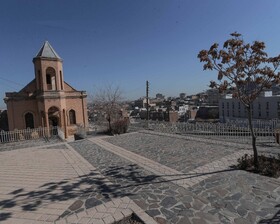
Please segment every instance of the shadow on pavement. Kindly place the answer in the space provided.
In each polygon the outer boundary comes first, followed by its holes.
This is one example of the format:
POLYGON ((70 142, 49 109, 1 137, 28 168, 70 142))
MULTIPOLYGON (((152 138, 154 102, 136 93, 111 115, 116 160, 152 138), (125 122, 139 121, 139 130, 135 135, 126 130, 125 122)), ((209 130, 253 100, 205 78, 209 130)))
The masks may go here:
MULTIPOLYGON (((131 188, 139 186, 161 183, 204 176, 212 174, 228 172, 236 170, 237 169, 228 169, 214 172, 200 173, 189 173, 177 175, 143 175, 142 169, 136 165, 126 165, 122 166, 108 166, 108 167, 103 174, 106 177, 100 176, 100 172, 91 172, 90 174, 78 177, 70 180, 66 179, 56 182, 49 182, 42 185, 38 188, 36 190, 27 192, 21 188, 18 189, 9 193, 12 198, 0 201, 0 221, 7 220, 12 217, 12 213, 4 210, 15 207, 20 207, 22 211, 35 211, 43 205, 49 202, 58 202, 65 201, 70 199, 77 198, 76 202, 69 207, 66 212, 61 215, 61 217, 65 217, 72 212, 79 211, 82 207, 89 208, 93 207, 108 201, 114 198, 119 198, 136 194, 131 192, 131 188), (172 180, 166 180, 165 177, 172 177, 172 180), (81 200, 85 194, 84 201, 81 200), (112 179, 115 180, 111 182, 108 181, 112 179)), ((260 223, 279 223, 280 217, 280 210, 272 219, 262 220, 260 223), (277 219, 277 222, 273 221, 277 219)), ((280 205, 275 206, 280 208, 280 205)))
MULTIPOLYGON (((104 173, 106 177, 115 179, 117 183, 116 184, 108 183, 108 179, 104 177, 100 177, 100 174, 96 172, 91 172, 90 174, 78 177, 74 180, 63 179, 62 181, 45 183, 35 190, 27 192, 22 188, 16 190, 9 193, 12 198, 0 201, 0 210, 5 211, 3 210, 15 207, 20 207, 22 211, 36 211, 43 204, 50 202, 58 202, 93 194, 92 197, 98 196, 98 200, 94 200, 94 198, 85 202, 87 208, 93 207, 102 203, 110 200, 113 198, 117 198, 134 195, 129 190, 130 187, 167 182, 171 182, 162 178, 165 176, 151 175, 143 176, 140 171, 138 165, 123 166, 125 167, 113 166, 109 166, 105 173, 104 173), (84 185, 88 187, 81 187, 84 185)), ((192 174, 174 175, 174 180, 185 179, 210 174, 212 173, 203 173, 197 174, 192 174)), ((0 220, 2 221, 10 218, 12 214, 10 213, 0 213, 0 220)), ((81 208, 81 206, 72 206, 68 207, 73 211, 81 208)), ((219 171, 222 172, 226 172, 231 170, 219 171)), ((219 172, 212 172, 215 173, 219 172)))
POLYGON ((5 213, 4 211, 4 213, 0 213, 0 221, 3 221, 8 219, 11 218, 11 213, 9 212, 5 213))
POLYGON ((78 177, 74 180, 63 179, 62 181, 45 183, 35 190, 27 192, 22 188, 20 188, 14 191, 10 192, 11 198, 0 201, 0 211, 2 211, 0 214, 0 221, 6 220, 12 217, 12 213, 8 212, 6 213, 5 209, 9 209, 15 207, 20 207, 22 211, 35 211, 44 204, 51 202, 59 202, 64 201, 75 198, 85 194, 89 194, 93 192, 103 196, 103 198, 109 197, 111 198, 129 196, 129 194, 126 194, 119 189, 120 185, 108 185, 108 181, 104 177, 100 177, 100 173, 92 172, 90 174, 78 177))
POLYGON ((186 179, 189 179, 202 176, 215 174, 218 173, 228 172, 238 170, 234 168, 232 168, 219 171, 203 173, 189 173, 174 175, 153 175, 141 176, 142 172, 138 171, 139 167, 136 165, 130 165, 126 167, 111 166, 107 168, 110 168, 104 172, 105 176, 110 177, 117 179, 125 179, 127 184, 128 181, 130 184, 119 186, 119 188, 123 188, 121 189, 132 187, 154 183, 153 184, 168 182, 186 179), (162 179, 167 177, 172 179, 170 180, 162 179))
MULTIPOLYGON (((279 224, 280 222, 280 210, 270 219, 264 219, 259 222, 259 224, 279 224)), ((280 204, 279 204, 274 207, 278 207, 279 209, 280 205, 280 204)))

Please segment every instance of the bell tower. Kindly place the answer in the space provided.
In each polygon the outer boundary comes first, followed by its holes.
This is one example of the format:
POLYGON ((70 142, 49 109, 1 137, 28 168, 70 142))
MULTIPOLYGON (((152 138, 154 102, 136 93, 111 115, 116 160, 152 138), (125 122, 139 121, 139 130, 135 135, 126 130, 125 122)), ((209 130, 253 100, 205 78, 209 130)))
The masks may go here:
POLYGON ((63 74, 63 62, 60 57, 52 47, 48 41, 45 41, 38 53, 33 59, 35 75, 36 95, 38 109, 38 113, 40 117, 41 122, 41 126, 49 128, 50 127, 58 126, 65 129, 65 133, 67 133, 67 121, 66 112, 67 104, 66 106, 65 86, 63 74))
POLYGON ((62 60, 49 43, 48 41, 45 41, 43 45, 36 56, 33 59, 35 75, 36 85, 37 90, 42 93, 42 92, 51 91, 63 91, 64 89, 63 69, 62 60))

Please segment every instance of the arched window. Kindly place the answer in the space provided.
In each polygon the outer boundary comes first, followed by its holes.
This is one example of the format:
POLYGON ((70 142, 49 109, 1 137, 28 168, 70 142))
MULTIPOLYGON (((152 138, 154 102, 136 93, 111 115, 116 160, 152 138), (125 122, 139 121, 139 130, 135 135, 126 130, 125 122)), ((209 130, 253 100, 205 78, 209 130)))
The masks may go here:
POLYGON ((49 66, 46 70, 46 78, 47 90, 56 90, 56 73, 54 68, 50 67, 49 66))
POLYGON ((34 128, 34 118, 32 113, 29 112, 25 114, 25 120, 26 128, 34 128))
POLYGON ((69 118, 70 124, 76 124, 76 119, 75 112, 72 108, 69 112, 69 118))

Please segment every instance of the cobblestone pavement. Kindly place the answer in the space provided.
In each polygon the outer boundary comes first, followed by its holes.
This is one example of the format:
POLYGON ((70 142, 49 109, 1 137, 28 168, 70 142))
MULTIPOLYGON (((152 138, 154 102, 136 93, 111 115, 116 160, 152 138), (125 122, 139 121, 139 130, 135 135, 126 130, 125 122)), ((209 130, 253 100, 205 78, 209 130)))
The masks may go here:
POLYGON ((221 223, 239 223, 245 224, 256 223, 262 220, 263 223, 276 223, 280 223, 280 219, 274 219, 274 222, 270 218, 274 216, 279 210, 280 200, 280 181, 275 179, 253 174, 243 171, 236 171, 228 173, 224 173, 221 175, 216 175, 209 178, 192 187, 190 190, 199 197, 208 198, 212 208, 207 213, 214 214, 218 213, 221 223))
MULTIPOLYGON (((168 183, 163 179, 149 172, 130 162, 107 151, 87 140, 76 142, 69 144, 75 149, 95 167, 107 178, 114 184, 111 187, 104 191, 104 195, 106 195, 110 198, 117 197, 129 196, 133 201, 150 215, 158 218, 155 220, 165 220, 167 216, 170 223, 177 223, 186 217, 178 215, 177 211, 183 211, 187 209, 179 199, 185 195, 181 191, 185 192, 186 190, 172 183, 168 183)), ((85 199, 83 199, 85 205, 89 201, 95 201, 96 199, 90 195, 85 199)))
MULTIPOLYGON (((251 144, 241 143, 238 142, 238 138, 236 141, 227 141, 227 139, 224 140, 221 136, 213 138, 208 136, 188 135, 182 134, 176 134, 164 133, 146 130, 141 130, 138 132, 149 134, 151 135, 164 136, 178 139, 189 140, 197 142, 203 142, 207 144, 221 145, 225 147, 225 148, 229 147, 233 147, 237 149, 247 149, 252 150, 252 146, 251 144)), ((279 152, 280 154, 279 148, 280 150, 279 144, 275 143, 270 142, 272 141, 264 142, 259 142, 257 137, 257 147, 259 152, 262 153, 269 154, 273 156, 278 156, 279 152)), ((129 133, 132 134, 136 134, 134 133, 129 133)))
POLYGON ((207 178, 215 173, 220 172, 224 172, 230 170, 232 166, 236 164, 237 159, 244 155, 246 153, 250 155, 251 151, 245 150, 240 150, 232 154, 226 156, 220 159, 206 164, 186 173, 180 172, 176 170, 144 157, 132 152, 128 151, 127 150, 104 141, 101 139, 91 139, 89 140, 105 149, 127 160, 140 166, 146 170, 148 170, 155 174, 160 176, 166 180, 174 183, 187 189, 192 186, 207 178))
POLYGON ((145 157, 151 159, 181 172, 185 173, 193 170, 198 167, 202 166, 208 163, 219 159, 225 156, 241 150, 241 148, 231 147, 224 147, 224 145, 219 145, 214 143, 208 142, 196 142, 192 140, 184 139, 180 139, 169 136, 164 136, 152 135, 144 133, 129 134, 129 138, 125 135, 121 135, 105 139, 108 142, 121 147, 145 157))
MULTIPOLYGON (((31 144, 29 148, 10 151, 0 150, 0 223, 41 224, 45 223, 66 224, 74 223, 101 224, 111 224, 129 216, 133 213, 149 224, 181 224, 196 223, 200 224, 209 223, 280 223, 280 180, 266 177, 230 168, 238 156, 248 152, 246 145, 228 143, 190 137, 156 133, 144 131, 146 133, 133 133, 109 138, 97 137, 70 143, 57 142, 51 145, 37 146, 31 144), (141 137, 142 142, 137 140, 136 135, 141 137), (194 163, 197 158, 199 166, 194 163), (188 159, 189 154, 193 160, 188 159), (136 147, 132 148, 134 142, 136 147)), ((262 148, 261 151, 268 151, 271 149, 262 148)))
MULTIPOLYGON (((160 223, 248 223, 255 223, 261 221, 265 223, 275 215, 279 211, 280 191, 280 180, 269 178, 236 170, 228 170, 218 172, 188 188, 185 188, 166 180, 164 176, 155 174, 132 162, 124 159, 110 150, 101 147, 87 140, 71 143, 71 145, 74 148, 106 177, 112 182, 114 187, 107 191, 109 198, 114 197, 113 192, 121 192, 121 196, 125 195, 130 198, 153 218, 160 223)), ((165 141, 157 136, 149 136, 149 147, 165 141), (151 139, 155 137, 154 141, 151 139)), ((132 142, 136 139, 132 133, 128 135, 115 137, 127 137, 126 141, 132 142)), ((95 200, 89 194, 89 198, 81 199, 85 205, 87 200, 95 200)), ((172 149, 174 145, 174 142, 169 143, 165 142, 172 149)), ((188 145, 196 144, 198 149, 200 143, 190 142, 188 145)), ((145 141, 142 142, 143 147, 147 147, 145 141)), ((233 146, 232 152, 236 151, 233 146)), ((92 139, 93 142, 98 139, 92 139)), ((180 176, 182 179, 187 178, 180 176)), ((185 146, 187 150, 189 146, 185 146)), ((237 150, 241 150, 240 146, 237 150)))
POLYGON ((71 224, 69 223, 109 224, 132 216, 140 217, 145 223, 156 224, 154 220, 130 199, 116 194, 113 200, 105 195, 106 189, 113 187, 111 182, 103 176, 89 163, 70 146, 66 143, 60 143, 51 145, 47 144, 35 147, 0 152, 0 222, 4 224, 71 224), (87 200, 83 210, 80 198, 85 195, 94 195, 96 199, 87 200), (97 199, 104 195, 102 202, 97 199))

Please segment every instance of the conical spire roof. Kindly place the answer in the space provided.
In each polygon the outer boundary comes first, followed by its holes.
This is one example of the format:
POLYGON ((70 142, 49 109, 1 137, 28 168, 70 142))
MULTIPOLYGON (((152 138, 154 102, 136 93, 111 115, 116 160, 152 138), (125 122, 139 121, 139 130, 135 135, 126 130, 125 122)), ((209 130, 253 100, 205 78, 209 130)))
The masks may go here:
POLYGON ((45 41, 43 45, 39 51, 35 58, 41 57, 46 58, 58 59, 62 60, 61 59, 59 56, 52 47, 49 43, 48 41, 45 41))

